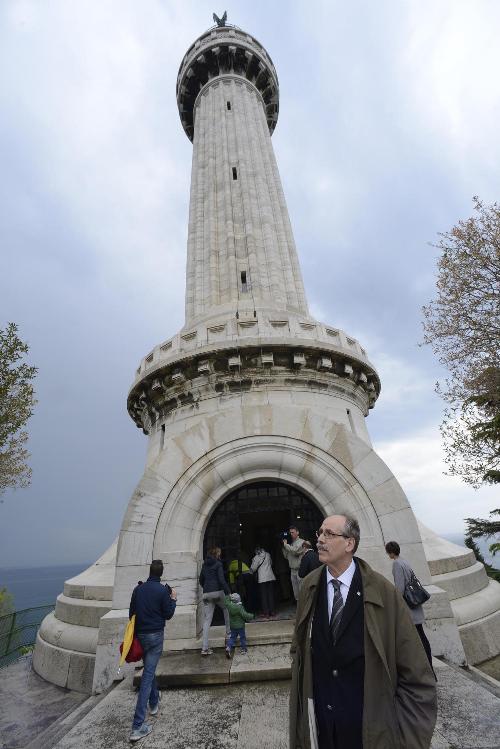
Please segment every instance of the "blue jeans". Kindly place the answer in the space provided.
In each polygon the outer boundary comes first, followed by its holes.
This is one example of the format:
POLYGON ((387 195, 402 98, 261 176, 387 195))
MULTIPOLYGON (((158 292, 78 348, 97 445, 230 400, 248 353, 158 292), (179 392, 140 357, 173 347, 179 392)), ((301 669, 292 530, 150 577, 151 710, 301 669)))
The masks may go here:
POLYGON ((134 730, 140 728, 145 719, 148 702, 152 709, 158 704, 159 698, 159 692, 156 683, 155 674, 158 662, 162 654, 164 633, 162 630, 157 632, 137 634, 137 637, 144 651, 143 661, 144 667, 136 705, 132 728, 134 730))
POLYGON ((230 636, 226 647, 232 650, 235 646, 239 635, 240 641, 240 646, 243 650, 247 650, 247 645, 245 627, 236 629, 231 628, 230 632, 230 636))

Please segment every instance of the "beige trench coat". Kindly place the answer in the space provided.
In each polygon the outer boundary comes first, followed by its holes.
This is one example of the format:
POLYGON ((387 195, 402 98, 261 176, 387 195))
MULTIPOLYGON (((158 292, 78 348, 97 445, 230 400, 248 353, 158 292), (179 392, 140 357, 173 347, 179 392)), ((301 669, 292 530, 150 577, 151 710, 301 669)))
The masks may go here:
MULTIPOLYGON (((416 629, 411 620, 407 606, 392 584, 361 559, 357 558, 362 578, 364 605, 364 630, 365 666, 363 728, 363 749, 426 749, 430 746, 437 713, 435 678, 430 667, 416 629)), ((315 749, 317 742, 313 697, 311 653, 311 626, 317 589, 323 567, 319 567, 305 578, 299 596, 295 629, 291 650, 293 659, 290 704, 290 749, 315 749)))

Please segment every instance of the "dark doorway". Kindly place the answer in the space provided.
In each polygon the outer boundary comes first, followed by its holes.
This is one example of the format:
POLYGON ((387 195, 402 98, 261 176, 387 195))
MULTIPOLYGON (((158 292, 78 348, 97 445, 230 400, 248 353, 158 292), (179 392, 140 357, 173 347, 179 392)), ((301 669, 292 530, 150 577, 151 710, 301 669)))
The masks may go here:
POLYGON ((249 565, 254 554, 255 546, 260 545, 270 553, 276 578, 276 595, 280 604, 292 603, 292 595, 288 563, 282 555, 282 536, 292 524, 299 528, 301 538, 316 543, 315 532, 322 523, 323 515, 314 503, 299 490, 286 484, 270 481, 247 484, 234 491, 223 500, 214 512, 208 524, 205 534, 203 551, 205 557, 208 549, 217 546, 222 549, 222 558, 226 571, 232 560, 239 560, 249 565))

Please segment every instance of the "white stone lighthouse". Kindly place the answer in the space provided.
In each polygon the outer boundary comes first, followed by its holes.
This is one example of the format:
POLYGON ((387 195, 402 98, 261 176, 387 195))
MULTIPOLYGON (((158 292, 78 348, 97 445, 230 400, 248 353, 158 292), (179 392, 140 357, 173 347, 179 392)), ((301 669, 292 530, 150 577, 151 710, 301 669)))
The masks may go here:
MULTIPOLYGON (((207 546, 221 545, 225 561, 249 557, 257 541, 266 543, 279 569, 279 533, 293 523, 310 539, 326 514, 348 512, 357 516, 361 527, 360 556, 390 577, 384 543, 395 539, 432 596, 426 613, 434 652, 462 663, 464 654, 446 586, 433 585, 419 528, 407 499, 394 476, 372 448, 365 420, 380 391, 380 380, 362 345, 345 331, 313 319, 309 314, 298 257, 271 139, 278 118, 279 90, 277 74, 269 54, 255 38, 238 28, 225 25, 210 29, 193 43, 182 60, 177 81, 177 99, 182 125, 193 146, 186 280, 186 317, 183 329, 158 344, 139 364, 128 398, 128 412, 149 440, 145 471, 124 514, 117 547, 86 572, 66 585, 55 612, 42 625, 35 655, 35 669, 52 681, 84 691, 105 689, 116 673, 118 644, 122 637, 132 589, 147 573, 152 558, 164 560, 166 580, 178 590, 177 613, 167 627, 169 647, 195 648, 201 627, 201 593, 197 579, 207 546)), ((429 535, 435 575, 473 566, 469 552, 438 546, 429 535), (439 566, 441 558, 461 560, 439 566)), ((286 569, 280 596, 287 600, 286 569)))

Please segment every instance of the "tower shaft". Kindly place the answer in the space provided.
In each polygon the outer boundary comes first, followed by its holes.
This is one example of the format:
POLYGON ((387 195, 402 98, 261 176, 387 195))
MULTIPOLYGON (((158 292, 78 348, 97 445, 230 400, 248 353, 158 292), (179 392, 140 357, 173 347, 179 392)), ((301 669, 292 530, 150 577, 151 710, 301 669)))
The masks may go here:
POLYGON ((286 203, 269 131, 262 96, 253 84, 232 72, 209 82, 201 89, 195 102, 192 174, 188 238, 186 293, 186 327, 191 326, 202 319, 226 312, 250 312, 265 308, 308 315, 303 283, 286 203))

